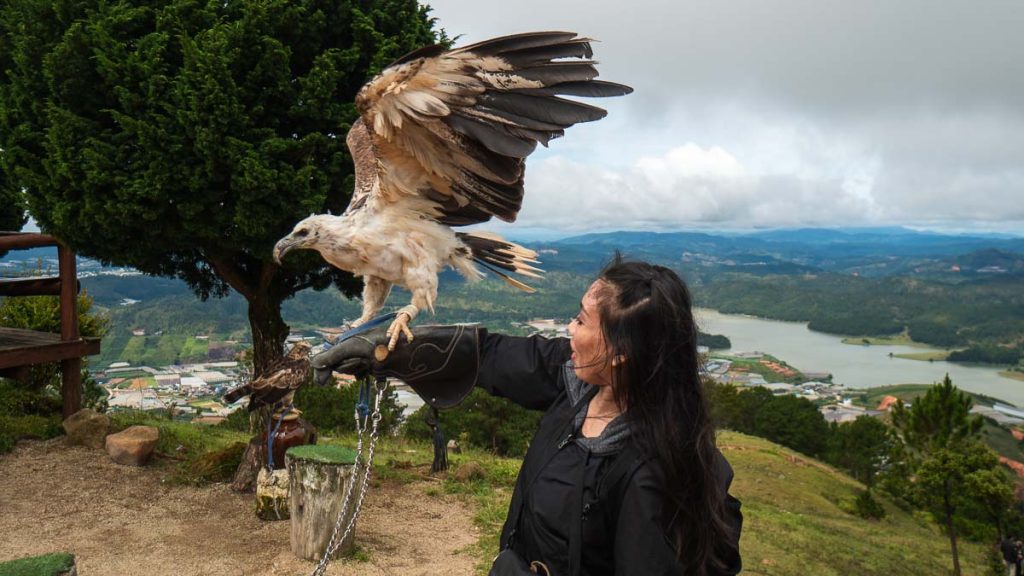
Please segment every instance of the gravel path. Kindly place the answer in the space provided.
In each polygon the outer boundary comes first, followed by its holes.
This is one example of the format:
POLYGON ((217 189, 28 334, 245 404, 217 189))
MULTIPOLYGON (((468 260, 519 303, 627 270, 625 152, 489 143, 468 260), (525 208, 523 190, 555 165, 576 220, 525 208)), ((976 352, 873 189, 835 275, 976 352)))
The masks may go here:
MULTIPOLYGON (((0 456, 0 561, 57 551, 74 553, 80 576, 229 576, 310 574, 315 564, 296 558, 289 549, 289 522, 263 522, 255 517, 253 496, 234 494, 223 484, 197 488, 167 485, 170 466, 159 462, 140 469, 113 464, 102 450, 65 446, 61 438, 48 441, 21 441, 12 453, 0 456)), ((369 491, 357 529, 356 542, 369 560, 334 562, 326 573, 330 575, 472 575, 474 560, 466 550, 478 539, 471 511, 460 499, 426 494, 435 484, 424 482, 401 485, 386 483, 369 491)))

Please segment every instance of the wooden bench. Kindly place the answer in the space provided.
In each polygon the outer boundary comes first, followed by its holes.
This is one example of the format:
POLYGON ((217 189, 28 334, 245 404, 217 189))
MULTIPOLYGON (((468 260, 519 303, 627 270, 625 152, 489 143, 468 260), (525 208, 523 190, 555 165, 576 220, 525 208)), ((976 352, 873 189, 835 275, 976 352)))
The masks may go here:
POLYGON ((60 298, 61 334, 0 327, 0 376, 24 380, 31 365, 60 361, 62 369, 63 418, 67 417, 81 409, 81 357, 100 353, 100 338, 82 338, 79 332, 77 302, 79 287, 74 253, 52 236, 38 233, 0 232, 0 252, 12 250, 54 246, 58 247, 59 277, 0 279, 0 296, 11 297, 39 295, 54 295, 60 298))

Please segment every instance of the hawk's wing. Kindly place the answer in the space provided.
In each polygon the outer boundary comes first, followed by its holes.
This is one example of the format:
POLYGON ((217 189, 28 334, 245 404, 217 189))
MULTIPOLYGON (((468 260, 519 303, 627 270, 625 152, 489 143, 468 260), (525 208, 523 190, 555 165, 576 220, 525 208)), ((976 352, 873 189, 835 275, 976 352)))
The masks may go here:
POLYGON ((361 89, 355 101, 361 115, 348 134, 348 142, 356 167, 356 187, 348 211, 359 209, 371 199, 390 204, 401 203, 451 226, 484 222, 495 216, 508 222, 514 221, 522 203, 524 160, 540 142, 545 145, 575 123, 601 119, 606 113, 603 109, 558 97, 562 95, 602 97, 627 94, 633 90, 623 85, 598 81, 589 40, 570 32, 538 32, 497 38, 445 52, 441 46, 426 47, 399 59, 361 89))
POLYGON ((308 380, 311 368, 308 357, 294 357, 290 354, 274 363, 266 372, 264 376, 254 379, 249 383, 232 390, 224 396, 225 402, 232 403, 246 395, 250 395, 249 411, 261 405, 272 405, 300 387, 308 380))

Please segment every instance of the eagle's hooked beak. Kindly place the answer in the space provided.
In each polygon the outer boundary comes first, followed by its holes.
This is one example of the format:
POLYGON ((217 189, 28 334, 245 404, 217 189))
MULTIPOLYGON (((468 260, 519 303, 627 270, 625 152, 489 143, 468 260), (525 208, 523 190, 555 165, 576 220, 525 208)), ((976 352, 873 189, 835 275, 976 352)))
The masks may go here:
POLYGON ((290 235, 283 238, 276 243, 273 252, 273 259, 278 265, 282 265, 282 259, 286 253, 293 249, 298 241, 290 235))

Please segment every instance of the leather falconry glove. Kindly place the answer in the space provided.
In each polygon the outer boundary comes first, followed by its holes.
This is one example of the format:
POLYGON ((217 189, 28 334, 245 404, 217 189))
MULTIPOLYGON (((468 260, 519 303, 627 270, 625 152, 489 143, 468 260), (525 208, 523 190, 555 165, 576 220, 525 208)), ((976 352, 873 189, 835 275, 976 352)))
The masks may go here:
POLYGON ((386 325, 347 337, 310 359, 317 384, 324 385, 329 381, 333 370, 361 377, 368 375, 396 378, 406 383, 430 406, 440 409, 450 408, 460 403, 476 385, 480 363, 479 340, 479 325, 424 325, 411 328, 415 338, 410 342, 401 343, 393 352, 386 350, 390 339, 386 334, 386 325))

